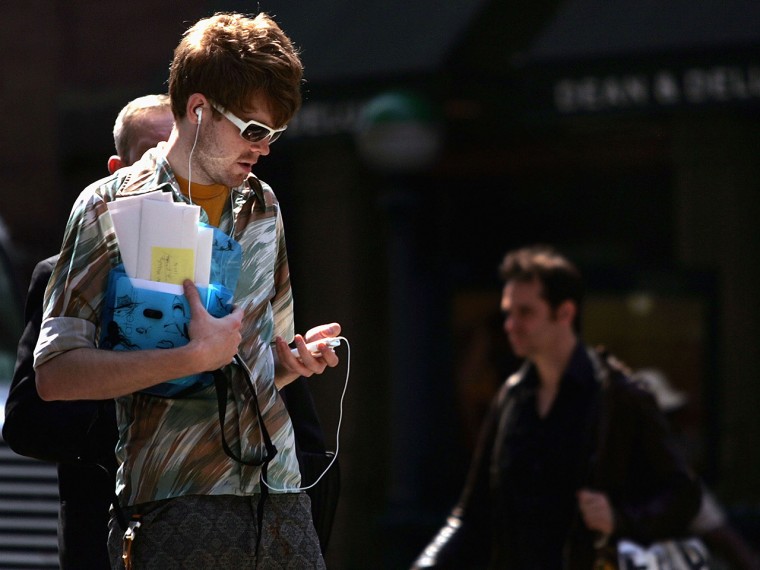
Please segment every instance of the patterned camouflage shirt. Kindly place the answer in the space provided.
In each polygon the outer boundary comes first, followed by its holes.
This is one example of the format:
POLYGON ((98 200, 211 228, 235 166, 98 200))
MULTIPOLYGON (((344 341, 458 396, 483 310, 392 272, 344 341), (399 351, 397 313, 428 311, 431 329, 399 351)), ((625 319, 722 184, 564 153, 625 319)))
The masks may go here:
MULTIPOLYGON (((137 394, 116 398, 119 436, 116 452, 120 464, 116 484, 121 505, 131 505, 184 495, 248 495, 259 491, 260 468, 244 466, 227 457, 222 448, 215 388, 210 387, 185 398, 169 399, 137 394)), ((242 341, 238 351, 250 369, 264 420, 278 453, 268 467, 268 481, 273 488, 290 489, 301 485, 291 421, 274 385, 273 341, 276 334, 291 342, 294 335, 292 300, 282 218, 277 200, 271 189, 252 175, 241 186, 231 190, 231 202, 224 210, 219 229, 232 234, 242 247, 243 260, 234 303, 243 308, 242 341)), ((133 165, 87 187, 74 204, 65 232, 61 254, 46 291, 43 325, 35 353, 35 366, 71 349, 96 346, 109 270, 122 262, 107 202, 121 197, 160 191, 172 192, 174 201, 186 201, 160 146, 133 165)), ((264 448, 249 388, 237 367, 233 366, 227 402, 225 434, 232 450, 246 459, 263 458, 264 448)), ((208 221, 201 211, 201 221, 208 221)))

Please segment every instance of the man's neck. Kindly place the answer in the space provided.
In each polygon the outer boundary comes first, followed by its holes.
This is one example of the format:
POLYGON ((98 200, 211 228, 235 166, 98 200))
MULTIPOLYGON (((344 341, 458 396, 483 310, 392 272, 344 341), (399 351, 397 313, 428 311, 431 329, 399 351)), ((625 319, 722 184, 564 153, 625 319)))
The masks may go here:
POLYGON ((550 391, 556 391, 563 375, 569 364, 577 344, 578 340, 577 336, 571 332, 558 338, 552 350, 537 356, 532 359, 537 369, 539 380, 542 388, 546 388, 550 391))
POLYGON ((175 125, 166 144, 166 158, 175 174, 176 175, 186 179, 189 178, 188 160, 192 146, 192 142, 189 144, 181 138, 177 126, 175 125))
POLYGON ((577 342, 577 337, 572 333, 558 338, 553 350, 549 353, 532 359, 538 371, 539 385, 536 402, 538 417, 544 418, 549 413, 558 394, 561 380, 568 366, 577 342))

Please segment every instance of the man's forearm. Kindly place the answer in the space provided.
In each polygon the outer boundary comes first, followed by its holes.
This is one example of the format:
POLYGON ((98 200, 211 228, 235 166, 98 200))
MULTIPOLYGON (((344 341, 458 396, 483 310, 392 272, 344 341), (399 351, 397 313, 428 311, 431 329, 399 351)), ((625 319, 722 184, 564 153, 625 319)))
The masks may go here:
POLYGON ((117 397, 136 392, 163 382, 202 372, 214 370, 230 363, 237 352, 241 339, 240 331, 243 313, 238 306, 227 316, 219 318, 212 317, 202 305, 196 288, 190 280, 185 280, 183 284, 185 294, 190 305, 192 317, 188 328, 189 342, 184 346, 162 350, 114 351, 85 347, 75 348, 54 356, 36 368, 38 394, 44 400, 104 399, 117 397))
POLYGON ((77 348, 61 354, 39 366, 36 371, 37 390, 43 400, 55 400, 108 399, 136 392, 162 382, 204 371, 193 347, 185 346, 166 350, 112 351, 89 348, 77 348))

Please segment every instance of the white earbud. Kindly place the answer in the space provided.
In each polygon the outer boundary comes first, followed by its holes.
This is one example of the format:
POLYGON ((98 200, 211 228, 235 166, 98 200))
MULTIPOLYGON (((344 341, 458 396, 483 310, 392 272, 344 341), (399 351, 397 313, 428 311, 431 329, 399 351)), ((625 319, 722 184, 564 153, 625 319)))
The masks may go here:
POLYGON ((200 124, 202 120, 202 107, 198 107, 197 109, 196 107, 195 113, 198 119, 198 123, 200 124))

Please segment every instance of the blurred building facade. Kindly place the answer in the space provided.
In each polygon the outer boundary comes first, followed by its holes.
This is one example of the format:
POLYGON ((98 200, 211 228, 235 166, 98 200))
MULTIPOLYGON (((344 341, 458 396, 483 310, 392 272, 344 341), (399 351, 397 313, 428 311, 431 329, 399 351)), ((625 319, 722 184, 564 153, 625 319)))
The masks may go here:
MULTIPOLYGON (((302 3, 260 0, 258 7, 272 14, 301 47, 307 77, 304 108, 256 172, 277 191, 285 215, 299 331, 321 322, 340 321, 352 347, 352 370, 341 437, 342 496, 327 565, 336 569, 402 568, 409 564, 455 499, 467 464, 479 410, 513 362, 489 356, 508 350, 493 317, 498 308, 497 266, 505 250, 536 241, 554 243, 583 267, 590 291, 586 314, 587 340, 605 343, 633 367, 655 366, 666 371, 674 384, 694 397, 688 426, 701 472, 756 533, 760 508, 760 457, 755 453, 760 433, 754 412, 760 405, 760 354, 753 348, 760 336, 760 230, 760 160, 760 9, 747 2, 659 3, 600 0, 352 2, 342 0, 302 3), (383 98, 398 102, 368 117, 367 104, 383 98), (410 163, 403 160, 425 143, 431 154, 410 163), (388 134, 387 123, 403 127, 388 134)), ((175 12, 148 2, 34 0, 0 5, 3 127, 0 137, 0 212, 16 241, 23 280, 37 259, 55 253, 71 203, 84 186, 104 174, 115 114, 127 100, 144 93, 165 91, 171 52, 188 23, 219 10, 251 11, 249 2, 187 0, 175 12)), ((327 432, 334 433, 344 370, 339 369, 312 384, 327 432)))

